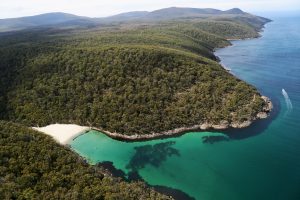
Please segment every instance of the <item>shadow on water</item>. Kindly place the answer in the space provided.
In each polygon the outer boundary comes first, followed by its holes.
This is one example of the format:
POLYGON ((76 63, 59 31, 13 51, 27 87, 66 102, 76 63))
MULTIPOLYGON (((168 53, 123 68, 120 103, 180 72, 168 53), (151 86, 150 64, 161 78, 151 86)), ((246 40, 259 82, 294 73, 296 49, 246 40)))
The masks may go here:
MULTIPOLYGON (((139 174, 139 170, 144 168, 147 165, 151 165, 155 167, 159 167, 168 157, 175 156, 180 156, 179 151, 172 146, 177 142, 173 141, 169 141, 152 145, 147 145, 135 147, 135 153, 127 165, 126 168, 130 170, 128 174, 127 174, 122 170, 114 168, 113 162, 107 161, 96 164, 101 167, 108 171, 112 176, 121 178, 124 180, 129 182, 134 181, 143 181, 147 186, 152 187, 156 191, 166 195, 171 196, 176 200, 194 200, 195 198, 191 197, 186 193, 180 190, 169 187, 157 185, 151 185, 146 182, 139 174)), ((277 118, 280 110, 280 102, 274 98, 272 102, 273 102, 274 108, 269 118, 262 120, 258 120, 250 126, 246 128, 240 129, 233 129, 233 128, 222 131, 223 136, 206 136, 202 137, 203 143, 207 143, 212 144, 223 141, 240 140, 255 136, 260 134, 266 130, 273 120, 277 118)), ((209 130, 212 132, 216 132, 220 133, 220 131, 209 130)), ((178 137, 184 134, 184 133, 176 136, 178 137)), ((198 130, 193 132, 199 132, 198 130)))
MULTIPOLYGON (((241 129, 230 128, 230 129, 223 130, 222 132, 225 136, 206 136, 202 137, 202 142, 212 144, 217 142, 235 140, 240 140, 244 139, 258 135, 262 133, 266 130, 273 120, 277 118, 280 110, 280 102, 274 98, 272 102, 274 104, 274 108, 270 115, 267 119, 259 120, 255 121, 251 126, 241 129)), ((213 132, 217 132, 215 131, 210 131, 213 132)))
MULTIPOLYGON (((156 191, 160 193, 164 194, 168 196, 172 196, 175 200, 194 200, 196 199, 190 196, 184 192, 180 190, 169 187, 157 185, 154 185, 146 184, 151 187, 156 191)), ((141 181, 145 182, 143 178, 141 177, 137 171, 132 171, 128 173, 128 181, 141 181)))
POLYGON ((205 132, 220 133, 220 132, 224 134, 224 136, 203 136, 202 139, 203 143, 206 143, 213 144, 217 142, 235 140, 240 140, 245 139, 258 135, 262 133, 266 130, 273 120, 277 118, 280 110, 281 108, 279 100, 274 97, 275 98, 271 98, 274 107, 270 114, 270 115, 267 119, 257 120, 250 125, 249 127, 243 128, 229 128, 225 130, 218 130, 218 131, 213 129, 203 130, 184 131, 174 135, 164 135, 157 137, 150 138, 144 139, 133 140, 129 140, 122 138, 114 138, 117 140, 129 143, 130 143, 155 140, 159 139, 163 139, 180 137, 183 135, 193 132, 205 132))
POLYGON ((227 136, 203 136, 202 138, 202 142, 205 143, 213 144, 214 143, 224 141, 228 141, 231 139, 227 136))
POLYGON ((126 173, 122 170, 120 170, 114 167, 113 162, 108 161, 104 161, 104 162, 97 163, 96 166, 101 167, 108 171, 113 177, 121 178, 125 180, 126 178, 126 173))
POLYGON ((132 171, 136 171, 143 168, 148 164, 153 166, 155 167, 159 167, 163 161, 165 161, 168 157, 175 156, 180 156, 180 154, 178 150, 172 147, 175 143, 174 141, 170 141, 168 142, 160 143, 153 145, 147 145, 135 147, 135 153, 134 155, 131 159, 126 167, 126 168, 131 170, 132 171))
POLYGON ((192 197, 185 193, 180 190, 179 190, 172 188, 163 186, 159 186, 157 185, 153 186, 149 185, 154 188, 154 190, 160 193, 164 194, 168 196, 172 196, 175 200, 194 200, 196 199, 192 197))
POLYGON ((124 180, 128 182, 136 181, 140 181, 144 182, 147 186, 152 188, 156 191, 160 193, 164 194, 168 196, 172 196, 175 200, 195 200, 195 199, 184 192, 180 190, 169 187, 157 185, 151 185, 146 182, 139 174, 138 171, 131 171, 126 175, 127 174, 123 171, 115 168, 116 167, 112 164, 114 163, 109 161, 105 161, 97 164, 97 166, 102 168, 109 172, 112 176, 123 179, 124 180))
POLYGON ((128 182, 136 181, 140 181, 144 182, 147 186, 152 187, 156 191, 166 195, 171 196, 176 200, 193 200, 195 199, 184 192, 180 190, 164 186, 147 184, 147 183, 140 175, 138 171, 143 168, 147 165, 151 165, 155 167, 159 167, 162 162, 166 161, 168 157, 175 156, 180 156, 179 151, 172 146, 176 143, 172 141, 165 142, 152 145, 147 145, 135 147, 135 153, 129 162, 126 168, 131 170, 127 174, 122 170, 115 168, 113 162, 107 161, 101 162, 96 165, 106 170, 110 174, 115 177, 120 178, 128 182))

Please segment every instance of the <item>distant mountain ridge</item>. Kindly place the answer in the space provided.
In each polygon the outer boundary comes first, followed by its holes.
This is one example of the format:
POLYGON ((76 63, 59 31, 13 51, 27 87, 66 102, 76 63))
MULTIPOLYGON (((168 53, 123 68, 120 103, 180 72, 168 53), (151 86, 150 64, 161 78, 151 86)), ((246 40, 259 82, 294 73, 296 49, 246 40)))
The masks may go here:
POLYGON ((230 9, 226 11, 224 11, 224 13, 231 14, 245 14, 245 12, 238 8, 233 8, 231 9, 230 9))
POLYGON ((32 16, 30 16, 18 18, 0 19, 0 31, 3 30, 5 31, 5 29, 12 30, 17 30, 39 26, 52 25, 63 23, 75 20, 84 19, 90 19, 87 17, 82 17, 70 14, 58 12, 54 12, 56 13, 49 13, 32 16))
POLYGON ((131 21, 155 21, 179 19, 194 18, 201 18, 229 16, 236 17, 241 17, 254 19, 257 21, 262 21, 262 23, 265 23, 267 19, 260 17, 255 16, 250 14, 243 11, 238 8, 234 8, 229 10, 223 11, 215 9, 209 8, 204 9, 196 8, 191 8, 172 7, 151 11, 152 12, 144 11, 136 11, 123 13, 107 17, 99 18, 94 18, 79 16, 71 14, 58 12, 53 13, 49 13, 32 16, 18 18, 0 19, 0 32, 12 31, 38 27, 43 26, 52 26, 65 28, 70 27, 75 27, 98 26, 104 24, 115 22, 119 22, 119 23, 131 21))
POLYGON ((135 19, 136 20, 161 20, 174 19, 190 17, 207 17, 207 15, 212 15, 233 14, 247 14, 241 10, 237 8, 235 8, 228 10, 224 11, 216 9, 210 8, 196 8, 174 7, 168 7, 170 8, 165 8, 149 12, 147 11, 139 11, 123 13, 116 15, 108 17, 102 18, 98 18, 98 20, 107 21, 126 21, 135 19))

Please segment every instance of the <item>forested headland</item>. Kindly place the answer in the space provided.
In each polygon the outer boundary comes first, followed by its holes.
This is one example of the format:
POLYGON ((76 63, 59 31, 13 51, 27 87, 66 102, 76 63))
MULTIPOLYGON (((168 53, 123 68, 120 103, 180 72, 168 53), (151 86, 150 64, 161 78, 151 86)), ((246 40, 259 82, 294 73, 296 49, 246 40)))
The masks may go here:
POLYGON ((59 24, 30 27, 33 23, 23 24, 24 19, 16 19, 0 22, 0 31, 13 30, 23 26, 22 30, 0 33, 0 190, 0 199, 170 199, 146 187, 143 183, 127 183, 107 175, 103 169, 89 165, 69 149, 56 143, 50 138, 27 127, 48 125, 54 123, 73 123, 97 128, 122 135, 144 135, 207 123, 218 125, 225 122, 230 125, 256 120, 258 114, 265 110, 267 105, 256 88, 235 77, 222 68, 213 53, 215 49, 230 45, 229 39, 240 39, 260 36, 258 32, 269 20, 246 13, 239 10, 220 11, 213 9, 192 9, 171 8, 144 14, 133 19, 126 14, 101 20, 80 18, 63 14, 59 24))
POLYGON ((234 17, 230 14, 212 18, 198 18, 154 21, 126 22, 90 28, 68 29, 62 29, 45 28, 34 30, 25 30, 0 36, 1 84, 0 115, 1 119, 12 121, 29 126, 42 126, 54 123, 73 123, 92 126, 112 132, 129 135, 157 133, 178 128, 205 123, 218 124, 224 120, 229 123, 241 123, 245 121, 254 119, 263 108, 265 104, 257 90, 252 86, 238 79, 230 74, 217 63, 213 53, 214 49, 230 45, 226 38, 239 38, 258 37, 258 27, 262 27, 267 21, 255 16, 246 19, 247 14, 234 17))

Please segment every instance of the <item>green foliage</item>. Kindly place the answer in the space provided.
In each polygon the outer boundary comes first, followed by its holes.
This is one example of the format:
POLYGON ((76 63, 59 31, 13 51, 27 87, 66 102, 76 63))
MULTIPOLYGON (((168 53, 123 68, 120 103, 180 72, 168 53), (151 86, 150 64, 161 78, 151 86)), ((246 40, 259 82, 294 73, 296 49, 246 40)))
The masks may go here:
POLYGON ((109 200, 118 199, 170 199, 146 187, 143 183, 139 182, 127 183, 104 174, 103 169, 89 165, 68 148, 59 145, 48 136, 41 134, 23 126, 8 122, 0 121, 0 199, 95 199, 105 199, 109 200))
POLYGON ((256 30, 252 27, 246 24, 241 24, 236 22, 226 21, 201 21, 203 22, 196 23, 195 26, 200 28, 204 31, 217 35, 224 38, 231 39, 238 39, 249 38, 258 37, 259 35, 256 30))
MULTIPOLYGON (((97 28, 76 30, 42 29, 8 33, 0 35, 0 119, 13 121, 28 126, 41 126, 53 123, 74 123, 99 127, 106 130, 123 134, 145 134, 164 131, 205 122, 218 123, 222 120, 233 122, 241 122, 253 118, 262 108, 264 103, 256 89, 226 72, 215 60, 213 49, 230 45, 226 38, 236 38, 257 37, 257 32, 264 24, 266 19, 245 15, 239 17, 213 18, 180 19, 171 21, 115 24, 97 28)), ((143 183, 126 183, 108 176, 100 168, 88 165, 70 150, 57 144, 50 138, 17 124, 0 121, 0 199, 168 199, 146 187, 143 183)), ((137 150, 156 153, 157 146, 137 150)))
POLYGON ((202 57, 187 54, 168 49, 156 47, 156 50, 146 46, 108 47, 77 50, 63 50, 52 53, 43 54, 28 61, 26 65, 20 72, 7 95, 7 101, 8 119, 31 126, 41 126, 56 122, 88 124, 110 131, 115 131, 125 134, 147 134, 153 132, 159 132, 184 126, 198 124, 205 121, 217 123, 223 118, 232 120, 228 111, 239 113, 242 107, 250 107, 254 93, 258 95, 254 88, 238 80, 214 62, 202 57), (240 84, 243 90, 235 91, 240 84), (235 99, 236 103, 228 103, 231 99, 235 99))
POLYGON ((41 126, 56 122, 65 123, 75 123, 83 125, 90 125, 110 131, 128 135, 135 134, 146 134, 165 131, 185 126, 189 126, 206 122, 217 123, 225 119, 229 121, 241 122, 251 118, 262 109, 263 103, 256 89, 230 75, 218 64, 214 60, 213 50, 230 44, 223 37, 237 38, 257 36, 256 30, 251 26, 232 19, 220 21, 208 20, 172 21, 166 22, 142 24, 128 24, 100 29, 90 29, 66 32, 49 30, 3 36, 5 40, 0 47, 0 85, 0 118, 32 126, 41 126))

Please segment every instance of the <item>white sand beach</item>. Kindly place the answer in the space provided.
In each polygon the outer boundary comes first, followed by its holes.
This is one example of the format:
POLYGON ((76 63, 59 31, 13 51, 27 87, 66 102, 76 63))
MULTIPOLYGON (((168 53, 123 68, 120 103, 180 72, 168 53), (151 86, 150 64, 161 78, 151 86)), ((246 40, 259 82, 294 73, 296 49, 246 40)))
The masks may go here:
POLYGON ((53 124, 43 127, 33 127, 33 129, 51 136, 57 141, 61 144, 65 145, 66 144, 67 144, 72 140, 78 136, 84 133, 91 128, 88 128, 90 127, 76 125, 74 124, 53 124))

